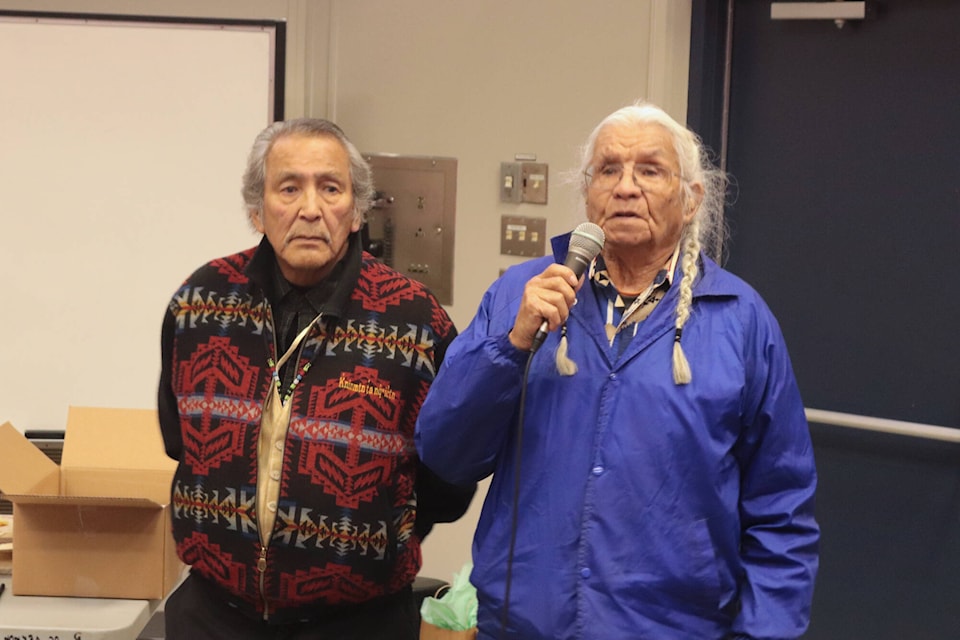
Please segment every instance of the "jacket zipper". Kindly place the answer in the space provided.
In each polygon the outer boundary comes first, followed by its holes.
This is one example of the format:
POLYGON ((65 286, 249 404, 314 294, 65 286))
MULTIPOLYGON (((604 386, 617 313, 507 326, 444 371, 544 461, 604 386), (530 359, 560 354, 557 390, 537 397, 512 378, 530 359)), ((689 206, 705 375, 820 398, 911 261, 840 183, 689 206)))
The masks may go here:
MULTIPOLYGON (((267 566, 266 558, 267 552, 267 545, 261 541, 261 547, 259 556, 256 567, 258 574, 258 584, 261 600, 263 604, 263 621, 269 620, 270 609, 268 600, 265 591, 265 574, 267 566)), ((273 328, 273 350, 276 358, 279 358, 277 339, 276 327, 271 306, 267 303, 267 309, 270 319, 270 324, 273 328)), ((278 384, 277 392, 278 396, 280 392, 278 384)), ((258 511, 260 507, 258 503, 257 507, 258 511)))
POLYGON ((259 574, 259 585, 260 593, 264 608, 263 613, 263 620, 266 621, 269 619, 269 604, 265 592, 265 574, 267 566, 266 558, 267 552, 267 546, 261 545, 260 557, 257 562, 257 570, 259 574))

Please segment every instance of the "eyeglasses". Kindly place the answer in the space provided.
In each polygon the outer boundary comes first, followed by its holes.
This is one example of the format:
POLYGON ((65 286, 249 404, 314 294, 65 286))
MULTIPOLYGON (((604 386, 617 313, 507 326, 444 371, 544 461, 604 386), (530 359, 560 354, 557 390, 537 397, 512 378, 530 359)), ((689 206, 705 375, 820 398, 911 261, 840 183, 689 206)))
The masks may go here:
MULTIPOLYGON (((664 191, 669 185, 673 177, 679 175, 667 168, 657 164, 633 163, 633 183, 646 192, 656 193, 664 191)), ((589 168, 584 173, 587 187, 594 187, 605 191, 613 189, 622 179, 624 171, 624 165, 616 163, 611 163, 589 168)))

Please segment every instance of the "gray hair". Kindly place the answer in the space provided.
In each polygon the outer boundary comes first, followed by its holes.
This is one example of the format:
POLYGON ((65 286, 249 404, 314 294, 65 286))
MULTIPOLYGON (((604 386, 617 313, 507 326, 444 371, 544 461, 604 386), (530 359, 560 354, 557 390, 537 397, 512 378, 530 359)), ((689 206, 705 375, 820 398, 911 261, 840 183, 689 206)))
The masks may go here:
POLYGON ((276 141, 284 136, 303 135, 314 137, 330 136, 340 142, 349 156, 350 174, 354 203, 354 217, 362 222, 373 204, 374 188, 372 170, 357 148, 337 125, 325 119, 311 118, 300 118, 276 122, 270 125, 258 134, 248 156, 246 168, 243 175, 241 191, 249 222, 253 223, 254 217, 263 207, 267 155, 276 141))
MULTIPOLYGON (((611 124, 629 125, 656 124, 664 128, 671 137, 679 162, 682 194, 685 201, 693 197, 691 184, 698 183, 703 186, 703 198, 695 214, 694 219, 684 230, 684 236, 697 230, 699 243, 705 253, 716 261, 721 262, 727 233, 724 217, 724 206, 728 181, 727 176, 713 165, 701 140, 696 134, 677 122, 662 109, 650 103, 639 101, 631 105, 621 108, 608 116, 596 126, 581 149, 581 174, 589 168, 595 151, 596 141, 602 129, 611 124)), ((584 196, 586 191, 586 184, 581 180, 584 196)))

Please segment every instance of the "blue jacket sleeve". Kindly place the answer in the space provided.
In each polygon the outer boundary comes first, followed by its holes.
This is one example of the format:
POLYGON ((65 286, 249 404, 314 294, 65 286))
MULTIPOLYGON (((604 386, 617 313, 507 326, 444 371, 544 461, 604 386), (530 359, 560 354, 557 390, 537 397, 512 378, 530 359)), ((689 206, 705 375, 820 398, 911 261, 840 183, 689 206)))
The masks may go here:
POLYGON ((746 574, 741 584, 741 610, 733 626, 733 632, 752 638, 797 638, 805 631, 809 620, 814 581, 818 566, 819 529, 814 517, 816 474, 812 446, 803 406, 782 335, 772 315, 761 302, 761 308, 743 320, 748 329, 744 354, 748 375, 742 398, 744 427, 736 452, 741 468, 740 518, 741 522, 741 558, 746 574))
POLYGON ((421 461, 447 482, 463 484, 479 481, 494 471, 496 460, 512 432, 519 400, 523 368, 528 354, 518 350, 510 343, 508 336, 517 307, 509 302, 497 303, 502 283, 498 280, 484 296, 477 314, 465 331, 456 338, 448 349, 440 370, 430 389, 417 421, 416 444, 421 461))

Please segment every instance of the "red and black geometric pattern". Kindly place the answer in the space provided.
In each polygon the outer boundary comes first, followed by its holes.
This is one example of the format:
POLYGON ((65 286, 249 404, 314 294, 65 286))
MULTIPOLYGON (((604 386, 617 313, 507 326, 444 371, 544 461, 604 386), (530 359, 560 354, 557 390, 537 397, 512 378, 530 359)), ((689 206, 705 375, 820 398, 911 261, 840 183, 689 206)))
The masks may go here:
POLYGON ((359 277, 343 312, 334 321, 318 324, 306 338, 295 367, 306 374, 290 395, 291 419, 286 438, 276 522, 270 537, 263 576, 256 569, 261 553, 257 523, 257 446, 263 401, 272 390, 273 372, 267 362, 275 359, 272 314, 262 291, 244 273, 253 250, 212 262, 195 273, 172 298, 166 322, 175 331, 171 383, 180 417, 179 434, 183 444, 172 495, 174 535, 181 558, 199 573, 263 612, 364 601, 411 583, 419 568, 421 549, 413 528, 416 519, 414 423, 439 364, 438 358, 456 331, 437 300, 422 286, 364 254, 359 277))

